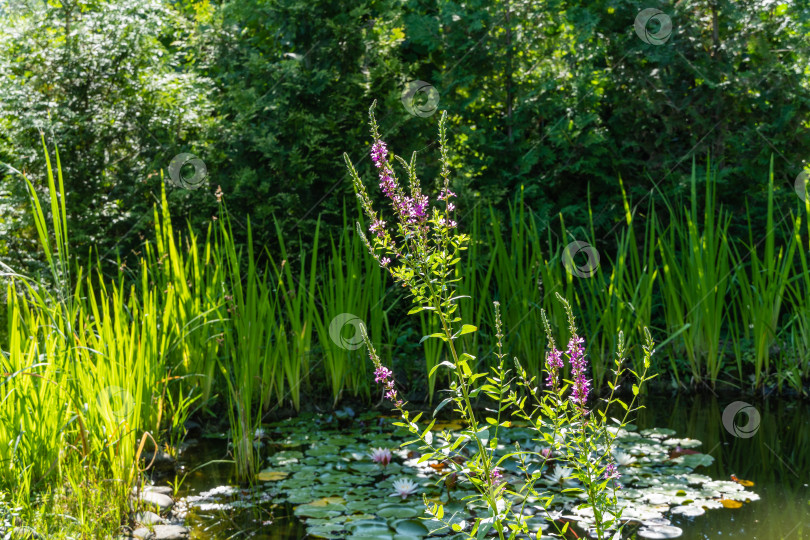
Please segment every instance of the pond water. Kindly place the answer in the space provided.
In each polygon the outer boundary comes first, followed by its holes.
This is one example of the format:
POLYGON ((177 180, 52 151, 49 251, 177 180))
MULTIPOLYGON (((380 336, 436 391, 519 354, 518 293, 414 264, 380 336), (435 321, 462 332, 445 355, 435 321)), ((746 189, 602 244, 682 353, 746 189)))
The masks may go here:
MULTIPOLYGON (((714 457, 714 463, 695 471, 718 480, 730 480, 732 476, 753 482, 754 486, 745 488, 761 498, 733 509, 725 508, 710 510, 699 516, 667 515, 672 524, 682 528, 684 540, 739 538, 766 540, 799 540, 810 536, 810 404, 777 398, 760 401, 744 398, 753 408, 749 417, 744 411, 732 418, 730 404, 738 400, 733 397, 681 396, 651 396, 645 400, 646 407, 637 413, 638 430, 655 427, 673 429, 677 434, 673 437, 697 439, 703 444, 696 449, 714 457), (724 426, 723 411, 727 411, 728 430, 724 426)), ((187 522, 192 530, 192 539, 247 538, 274 540, 305 538, 307 527, 294 515, 294 504, 273 504, 275 498, 260 486, 254 491, 228 487, 232 480, 232 466, 227 464, 211 464, 189 474, 178 495, 190 499, 187 522), (216 501, 229 501, 227 510, 218 506, 216 501)), ((183 455, 183 464, 187 471, 212 460, 225 459, 227 449, 224 440, 204 440, 183 455)), ((410 498, 407 503, 421 510, 421 498, 410 498)))
MULTIPOLYGON (((728 479, 732 474, 755 483, 750 489, 762 498, 739 509, 723 509, 692 518, 673 516, 671 521, 684 529, 683 540, 738 538, 765 540, 797 540, 810 538, 810 417, 810 404, 773 397, 763 401, 727 396, 719 397, 701 395, 650 398, 638 417, 638 427, 660 426, 674 429, 678 434, 703 441, 700 450, 716 458, 711 466, 701 469, 701 473, 720 479, 728 479), (739 400, 746 402, 755 408, 761 418, 758 427, 751 426, 754 435, 748 438, 734 436, 723 426, 723 413, 730 404, 739 400)), ((748 423, 745 414, 739 413, 736 424, 743 426, 748 423)))

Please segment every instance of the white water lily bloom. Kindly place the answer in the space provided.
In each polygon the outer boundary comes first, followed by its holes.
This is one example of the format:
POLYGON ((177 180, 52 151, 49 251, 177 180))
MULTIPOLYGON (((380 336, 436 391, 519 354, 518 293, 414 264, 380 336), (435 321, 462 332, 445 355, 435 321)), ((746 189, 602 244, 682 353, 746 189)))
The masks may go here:
POLYGON ((416 492, 418 486, 414 482, 409 479, 400 479, 393 482, 393 487, 396 492, 389 496, 399 496, 403 499, 416 492))
POLYGON ((564 443, 566 439, 568 430, 564 429, 566 428, 561 428, 560 432, 555 433, 554 436, 555 448, 557 445, 557 443, 564 443))
POLYGON ((570 478, 573 472, 572 468, 560 466, 557 466, 552 473, 549 474, 549 479, 551 483, 563 485, 571 485, 575 484, 575 479, 570 478))
POLYGON ((627 466, 631 464, 636 462, 636 458, 626 453, 616 450, 613 454, 615 462, 620 466, 627 466))

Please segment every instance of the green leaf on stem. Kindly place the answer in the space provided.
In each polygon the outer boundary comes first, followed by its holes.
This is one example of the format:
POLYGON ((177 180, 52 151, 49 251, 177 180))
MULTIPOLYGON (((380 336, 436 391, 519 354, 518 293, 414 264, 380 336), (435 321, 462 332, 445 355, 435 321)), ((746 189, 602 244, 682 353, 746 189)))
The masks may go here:
POLYGON ((447 341, 447 337, 442 333, 433 333, 435 334, 426 335, 422 337, 419 343, 423 343, 425 341, 430 338, 438 338, 444 340, 442 341, 447 341))
POLYGON ((436 414, 449 402, 454 398, 450 397, 447 397, 449 398, 446 398, 434 409, 433 416, 435 419, 436 414))
POLYGON ((476 331, 477 331, 478 328, 474 325, 464 324, 460 330, 454 335, 453 334, 453 339, 455 339, 466 334, 472 333, 476 331))

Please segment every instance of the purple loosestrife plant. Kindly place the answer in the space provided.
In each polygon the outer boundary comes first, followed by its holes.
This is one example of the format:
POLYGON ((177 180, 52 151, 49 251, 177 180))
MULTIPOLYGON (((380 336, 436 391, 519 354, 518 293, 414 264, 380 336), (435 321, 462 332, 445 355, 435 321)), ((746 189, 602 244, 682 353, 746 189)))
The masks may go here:
POLYGON ((590 385, 590 381, 586 375, 587 362, 584 355, 584 349, 582 346, 584 339, 578 336, 574 335, 569 342, 567 353, 571 368, 571 372, 573 379, 573 383, 571 399, 583 415, 587 415, 586 404, 590 385))
MULTIPOLYGON (((562 353, 556 347, 552 329, 544 311, 541 315, 548 339, 546 390, 541 397, 535 397, 536 408, 532 411, 515 398, 512 402, 518 410, 516 416, 533 423, 551 449, 551 454, 558 463, 571 469, 577 484, 568 491, 584 493, 587 506, 593 508, 598 538, 618 529, 622 511, 617 505, 616 490, 622 487, 615 481, 620 477, 612 457, 613 441, 628 422, 641 385, 654 377, 647 375, 654 348, 649 331, 645 328, 643 372, 639 375, 625 366, 625 347, 623 333, 619 332, 613 380, 607 382, 610 392, 600 409, 589 404, 591 382, 588 376, 589 365, 584 347, 585 341, 578 333, 570 304, 557 293, 557 299, 562 303, 567 315, 570 338, 566 352, 571 380, 561 380, 560 371, 563 367, 562 353), (626 405, 617 395, 618 383, 628 375, 637 382, 632 385, 632 400, 626 405), (618 407, 626 412, 621 420, 607 417, 606 411, 618 407)), ((533 381, 516 361, 517 385, 533 396, 538 396, 533 381)), ((544 460, 549 458, 545 450, 540 452, 544 460)), ((533 486, 527 489, 527 493, 535 494, 533 486)))
MULTIPOLYGON (((538 388, 516 358, 514 362, 516 376, 505 366, 504 337, 498 302, 494 303, 497 366, 486 373, 474 373, 471 366, 476 357, 459 349, 456 339, 478 329, 462 321, 458 314, 458 301, 470 298, 459 293, 456 269, 470 238, 457 230, 455 196, 451 188, 445 111, 439 117, 440 182, 432 205, 429 195, 422 192, 416 172, 416 152, 409 162, 392 153, 381 138, 374 114, 375 101, 369 111, 372 141, 371 158, 378 176, 379 188, 390 208, 388 217, 377 212, 364 184, 346 153, 344 158, 369 225, 367 231, 358 223, 357 230, 370 253, 410 294, 414 303, 409 315, 425 311, 436 319, 441 331, 421 339, 441 339, 446 345, 449 358, 433 369, 445 368, 451 373, 447 397, 436 408, 427 426, 420 426, 421 412, 412 417, 398 394, 391 370, 382 364, 364 326, 359 327, 375 368, 375 382, 381 385, 384 397, 392 402, 404 421, 394 424, 405 427, 416 437, 412 442, 420 442, 421 460, 440 460, 449 467, 438 483, 450 476, 470 485, 477 494, 470 503, 485 507, 463 527, 444 518, 444 505, 424 500, 428 514, 454 531, 478 540, 493 530, 501 539, 530 535, 529 519, 550 519, 527 516, 524 508, 515 509, 503 496, 508 492, 525 500, 540 500, 548 508, 555 495, 546 484, 538 484, 553 460, 558 470, 570 470, 579 487, 567 488, 584 492, 584 504, 593 508, 599 538, 618 527, 621 509, 616 507, 617 474, 611 456, 613 438, 627 422, 640 384, 645 383, 653 343, 646 329, 645 370, 633 386, 634 397, 629 406, 621 403, 627 413, 615 426, 608 426, 605 410, 621 401, 614 394, 625 373, 623 335, 619 333, 619 350, 610 394, 603 409, 589 409, 590 385, 584 339, 578 335, 569 303, 558 295, 567 312, 571 338, 565 352, 556 347, 550 323, 542 313, 548 339, 545 388, 538 388), (510 426, 510 416, 528 423, 534 433, 533 439, 546 445, 534 452, 517 445, 505 454, 498 444, 499 430, 510 426), (433 432, 436 413, 449 404, 466 427, 459 432, 443 431, 434 443, 433 432), (473 400, 485 398, 492 404, 483 410, 473 407, 473 400), (565 355, 572 380, 562 380, 565 355), (397 169, 408 178, 407 190, 400 181, 397 169)), ((568 527, 552 522, 559 532, 568 527)))

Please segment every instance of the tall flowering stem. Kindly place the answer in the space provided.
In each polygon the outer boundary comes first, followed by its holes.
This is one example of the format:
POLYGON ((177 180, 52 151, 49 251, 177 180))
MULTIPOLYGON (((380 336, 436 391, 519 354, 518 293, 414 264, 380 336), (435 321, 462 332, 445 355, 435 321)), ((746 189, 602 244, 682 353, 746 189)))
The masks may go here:
MULTIPOLYGON (((610 392, 601 408, 588 403, 591 397, 591 382, 588 376, 589 366, 585 350, 585 339, 579 335, 570 302, 557 293, 557 300, 562 304, 568 319, 568 332, 571 337, 564 352, 557 348, 552 329, 543 309, 541 315, 548 340, 546 356, 544 388, 540 391, 516 359, 516 381, 527 395, 522 398, 518 392, 512 393, 510 403, 516 410, 515 415, 531 424, 547 447, 533 453, 535 463, 543 469, 547 460, 553 459, 557 466, 556 470, 570 471, 570 477, 577 482, 567 491, 580 492, 585 503, 594 509, 595 538, 606 538, 621 530, 623 508, 618 505, 616 490, 622 488, 617 479, 621 477, 613 457, 614 438, 628 424, 629 414, 639 408, 634 406, 641 386, 653 377, 647 375, 653 350, 653 342, 648 330, 644 329, 645 338, 643 372, 637 373, 625 366, 625 345, 623 333, 619 331, 613 381, 608 383, 610 392), (626 405, 618 396, 619 382, 627 378, 628 373, 637 383, 632 385, 633 399, 626 405), (624 408, 624 416, 619 419, 607 417, 607 410, 624 408), (564 366, 564 357, 568 359, 570 380, 562 378, 561 373, 564 366), (525 403, 528 396, 534 400, 534 407, 527 407, 525 403)), ((534 474, 520 492, 539 497, 532 484, 539 477, 534 474)))
MULTIPOLYGON (((455 195, 451 188, 451 175, 447 136, 447 113, 443 111, 439 119, 440 175, 440 190, 432 207, 429 198, 422 190, 416 172, 416 153, 409 162, 390 152, 387 143, 382 140, 374 113, 376 101, 369 110, 372 140, 370 156, 377 173, 381 192, 390 205, 393 215, 391 227, 387 226, 389 220, 378 214, 364 185, 347 154, 344 158, 361 205, 370 223, 367 231, 358 223, 358 232, 371 254, 413 297, 412 314, 425 310, 439 321, 441 331, 424 339, 441 339, 447 346, 453 362, 447 362, 454 378, 450 390, 461 418, 469 424, 469 437, 478 449, 473 466, 466 469, 459 466, 456 473, 466 476, 479 490, 493 512, 498 512, 497 498, 502 489, 491 489, 499 480, 499 474, 493 474, 492 453, 481 439, 479 425, 470 397, 474 380, 470 363, 476 357, 459 351, 455 343, 459 337, 477 330, 474 326, 462 324, 457 312, 461 295, 453 294, 457 281, 455 269, 469 241, 469 236, 457 231, 455 195), (401 166, 408 178, 408 191, 401 186, 394 165, 401 166)), ((386 395, 402 413, 409 429, 420 436, 427 448, 432 449, 429 441, 404 409, 402 401, 397 398, 388 370, 380 365, 371 352, 376 369, 375 378, 384 386, 386 395)), ((495 527, 502 539, 505 531, 499 521, 495 527)))
POLYGON ((546 386, 551 389, 552 395, 556 395, 559 389, 559 371, 563 366, 562 352, 557 349, 552 330, 546 314, 544 310, 541 310, 541 317, 548 341, 546 356, 546 372, 547 370, 546 386))
MULTIPOLYGON (((392 370, 382 365, 363 325, 360 329, 374 366, 374 377, 385 398, 391 401, 404 421, 394 424, 408 429, 421 444, 422 460, 438 460, 448 466, 443 481, 467 481, 476 491, 475 498, 488 509, 474 517, 470 528, 461 532, 469 538, 481 538, 494 529, 500 539, 531 535, 524 507, 517 510, 503 498, 506 492, 519 494, 525 501, 545 501, 548 506, 555 497, 536 485, 551 461, 584 487, 568 488, 581 491, 594 512, 598 538, 620 523, 621 509, 616 509, 617 472, 610 451, 615 432, 608 429, 605 410, 588 409, 591 387, 584 338, 579 336, 570 304, 558 294, 568 316, 570 338, 564 351, 556 347, 550 323, 541 310, 548 341, 545 365, 545 385, 539 388, 516 358, 514 362, 516 377, 505 366, 504 337, 498 302, 495 306, 496 365, 486 373, 473 373, 475 356, 463 351, 456 340, 478 329, 474 325, 463 324, 458 312, 458 302, 466 297, 457 293, 457 266, 470 238, 459 231, 454 219, 456 194, 452 190, 446 129, 447 115, 444 111, 439 118, 440 177, 435 194, 423 193, 416 172, 416 153, 407 161, 392 152, 380 134, 372 105, 369 111, 372 140, 370 156, 383 200, 389 208, 387 216, 379 213, 347 154, 343 156, 368 223, 357 225, 358 232, 372 256, 414 299, 410 315, 425 311, 439 323, 441 331, 422 338, 443 340, 450 358, 433 369, 446 368, 450 374, 448 397, 434 410, 434 418, 426 428, 417 424, 423 413, 411 416, 397 390, 392 370), (532 427, 534 441, 543 442, 539 451, 522 449, 520 443, 507 456, 496 456, 500 428, 510 426, 509 416, 517 417, 532 427), (438 410, 448 404, 467 426, 457 434, 445 430, 434 444, 432 432, 438 410), (471 399, 485 397, 497 406, 481 410, 473 407, 471 399), (564 358, 568 358, 570 380, 563 379, 564 358), (400 183, 397 171, 408 177, 407 187, 400 183), (608 496, 608 482, 613 483, 613 496, 608 496), (480 414, 490 414, 481 422, 480 414)), ((619 333, 620 351, 606 409, 620 401, 612 395, 627 370, 623 364, 623 336, 619 333)), ((449 528, 454 525, 444 518, 443 505, 424 499, 429 514, 449 528)), ((645 371, 636 377, 640 386, 645 380, 652 347, 648 332, 648 345, 645 349, 645 371)), ((627 424, 627 415, 617 427, 627 424)))
POLYGON ((590 380, 586 377, 587 363, 583 345, 584 339, 574 334, 569 341, 567 353, 571 368, 571 375, 573 379, 573 383, 571 399, 578 409, 581 414, 586 415, 587 411, 586 407, 590 385, 590 380))

